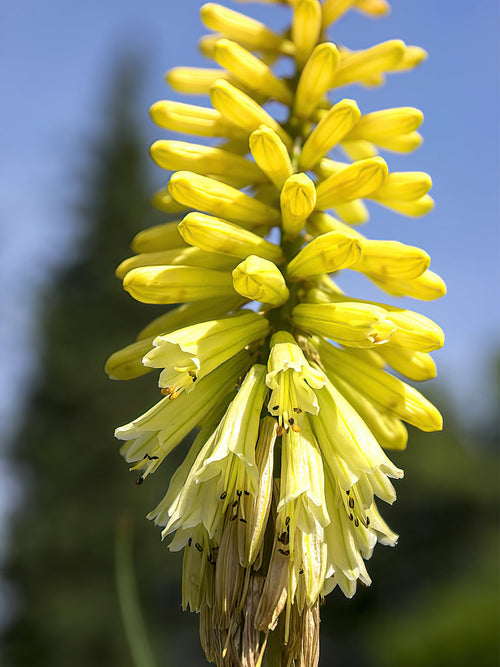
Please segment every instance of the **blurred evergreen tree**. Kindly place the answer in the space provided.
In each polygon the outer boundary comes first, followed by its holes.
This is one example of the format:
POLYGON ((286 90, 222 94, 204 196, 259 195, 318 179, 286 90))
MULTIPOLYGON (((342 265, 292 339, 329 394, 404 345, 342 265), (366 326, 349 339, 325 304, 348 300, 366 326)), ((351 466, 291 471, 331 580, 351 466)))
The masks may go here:
MULTIPOLYGON (((122 291, 112 269, 130 253, 129 242, 141 227, 160 222, 149 203, 152 187, 148 174, 147 143, 136 115, 142 67, 132 57, 121 63, 113 79, 102 134, 90 149, 84 176, 74 252, 43 294, 39 328, 40 353, 39 376, 30 389, 23 421, 11 447, 13 468, 19 472, 25 485, 24 501, 12 519, 9 552, 4 577, 12 583, 19 598, 19 607, 3 639, 0 661, 4 667, 53 667, 128 666, 131 662, 120 617, 114 581, 114 543, 117 518, 124 514, 134 523, 134 551, 140 594, 149 612, 147 623, 163 643, 166 627, 179 638, 180 598, 180 561, 160 544, 160 532, 143 518, 156 505, 167 487, 167 470, 161 471, 139 489, 118 453, 118 444, 113 437, 114 428, 143 412, 159 396, 150 376, 126 383, 111 383, 102 370, 108 354, 133 341, 140 327, 162 311, 135 302, 122 291)), ((195 640, 188 643, 199 660, 196 622, 187 630, 195 640)), ((172 665, 178 664, 173 650, 172 665)))

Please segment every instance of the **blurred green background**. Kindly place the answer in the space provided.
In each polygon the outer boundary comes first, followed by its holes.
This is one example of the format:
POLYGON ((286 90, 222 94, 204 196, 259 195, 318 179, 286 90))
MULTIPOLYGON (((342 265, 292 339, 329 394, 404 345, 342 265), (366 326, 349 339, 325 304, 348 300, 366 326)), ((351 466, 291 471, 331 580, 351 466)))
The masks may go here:
MULTIPOLYGON (((147 483, 138 488, 119 455, 112 429, 148 408, 157 393, 150 376, 132 382, 111 384, 101 368, 109 353, 131 341, 142 326, 162 310, 136 303, 123 294, 111 268, 129 254, 128 244, 138 228, 164 220, 152 210, 148 202, 153 186, 135 102, 142 68, 129 60, 117 69, 105 111, 109 124, 91 143, 80 178, 82 188, 73 214, 80 230, 73 255, 45 289, 37 327, 40 359, 38 376, 26 390, 29 401, 8 450, 10 473, 23 481, 23 497, 10 520, 3 573, 8 613, 0 645, 2 667, 133 667, 121 618, 116 587, 115 541, 118 524, 127 525, 141 607, 158 667, 205 665, 197 637, 198 617, 180 611, 180 558, 160 542, 160 531, 143 518, 160 498, 183 451, 181 446, 147 483)), ((498 664, 498 424, 494 414, 465 431, 448 399, 447 387, 435 381, 425 390, 445 414, 444 433, 424 434, 412 429, 408 451, 391 456, 406 472, 406 478, 397 484, 398 502, 382 514, 401 537, 396 550, 379 546, 368 566, 374 584, 347 601, 337 590, 329 596, 322 613, 322 667, 438 667, 498 664)), ((498 359, 491 359, 490 376, 483 379, 492 394, 498 390, 498 359)))

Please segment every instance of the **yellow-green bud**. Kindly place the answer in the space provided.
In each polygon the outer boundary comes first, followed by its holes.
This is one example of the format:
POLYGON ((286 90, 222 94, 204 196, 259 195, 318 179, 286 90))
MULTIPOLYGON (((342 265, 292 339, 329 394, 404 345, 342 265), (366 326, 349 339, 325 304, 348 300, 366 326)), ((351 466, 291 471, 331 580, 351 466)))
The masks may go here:
POLYGON ((280 197, 283 230, 286 236, 294 238, 300 234, 308 217, 314 209, 316 204, 316 190, 314 182, 304 173, 300 173, 291 175, 286 181, 283 186, 280 197))
POLYGON ((283 276, 276 265, 270 261, 254 255, 250 255, 232 271, 234 289, 240 294, 247 298, 277 307, 282 305, 289 299, 289 292, 283 276))
POLYGON ((260 168, 276 186, 281 190, 283 183, 293 172, 290 156, 285 145, 277 133, 272 129, 266 125, 262 125, 250 135, 249 143, 251 152, 256 162, 260 168))
POLYGON ((196 212, 187 215, 178 225, 179 232, 186 242, 211 253, 219 253, 242 259, 246 258, 250 254, 255 254, 278 263, 282 262, 284 258, 280 247, 245 229, 214 217, 196 212))

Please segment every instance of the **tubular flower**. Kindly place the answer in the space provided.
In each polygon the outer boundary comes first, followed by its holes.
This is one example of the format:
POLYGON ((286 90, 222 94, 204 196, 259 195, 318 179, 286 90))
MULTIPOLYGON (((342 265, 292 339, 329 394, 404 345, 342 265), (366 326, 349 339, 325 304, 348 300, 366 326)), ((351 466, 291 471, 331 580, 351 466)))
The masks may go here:
POLYGON ((240 12, 210 2, 201 8, 202 21, 213 33, 201 39, 202 54, 214 61, 209 68, 176 67, 166 79, 177 92, 207 96, 205 105, 160 100, 150 109, 153 122, 176 135, 154 142, 150 155, 161 168, 172 171, 167 185, 154 195, 153 204, 171 217, 161 224, 138 233, 131 244, 135 254, 116 269, 125 289, 138 301, 168 306, 129 345, 110 356, 105 369, 113 379, 130 379, 158 370, 160 401, 143 415, 116 430, 125 459, 139 472, 138 485, 155 472, 171 451, 191 434, 190 443, 163 499, 148 517, 160 525, 172 551, 184 550, 182 606, 200 613, 200 637, 208 660, 220 666, 260 667, 268 646, 280 652, 282 664, 318 665, 319 655, 319 602, 336 587, 351 598, 358 583, 371 583, 366 564, 377 542, 394 546, 398 539, 380 516, 378 502, 393 503, 396 496, 391 480, 404 476, 384 451, 405 449, 408 437, 405 423, 429 432, 443 428, 440 413, 421 393, 390 371, 419 382, 437 375, 430 353, 443 345, 444 334, 437 324, 408 308, 344 294, 334 281, 339 270, 357 271, 389 295, 431 300, 445 295, 443 279, 430 270, 430 257, 424 250, 392 240, 370 240, 353 226, 367 221, 371 207, 386 215, 420 216, 432 209, 430 176, 420 171, 392 171, 381 151, 409 152, 420 146, 421 111, 406 106, 364 112, 350 96, 342 97, 345 85, 380 86, 388 75, 419 65, 426 52, 395 39, 357 51, 327 41, 327 28, 350 9, 376 17, 388 12, 387 0, 266 0, 290 6, 290 24, 278 32, 240 12), (282 59, 291 60, 294 73, 282 78, 273 67, 282 59), (277 120, 270 112, 279 104, 284 111, 277 120), (191 143, 183 134, 202 138, 191 143), (198 142, 209 136, 210 147, 198 142))

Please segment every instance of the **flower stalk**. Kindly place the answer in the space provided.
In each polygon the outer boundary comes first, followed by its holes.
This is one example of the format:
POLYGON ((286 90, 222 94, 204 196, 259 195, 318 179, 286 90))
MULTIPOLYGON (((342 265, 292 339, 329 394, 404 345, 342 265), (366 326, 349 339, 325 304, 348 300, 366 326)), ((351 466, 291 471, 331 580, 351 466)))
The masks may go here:
POLYGON ((207 95, 206 106, 159 100, 150 110, 155 124, 182 137, 158 139, 150 150, 155 163, 174 174, 152 201, 161 210, 179 218, 140 232, 131 244, 136 255, 122 262, 117 271, 125 289, 137 300, 170 307, 140 332, 136 341, 111 356, 105 369, 113 379, 131 379, 157 369, 160 401, 142 416, 116 430, 125 459, 140 473, 140 485, 191 432, 195 436, 163 499, 148 517, 160 525, 171 550, 184 550, 182 607, 200 613, 200 637, 208 661, 221 666, 261 667, 265 664, 315 667, 319 660, 319 604, 335 587, 352 598, 358 583, 371 584, 366 564, 377 542, 394 546, 398 537, 381 518, 378 502, 393 503, 397 495, 391 481, 403 476, 384 451, 407 447, 406 422, 427 432, 443 428, 440 412, 411 385, 393 375, 394 371, 418 382, 434 377, 437 371, 429 353, 441 347, 445 338, 439 326, 413 310, 344 294, 335 281, 339 271, 357 271, 389 295, 431 300, 446 293, 443 280, 429 269, 431 257, 423 250, 391 240, 371 240, 354 227, 367 221, 370 214, 420 216, 432 209, 431 178, 421 171, 391 172, 389 152, 408 153, 420 146, 421 111, 407 106, 364 113, 351 97, 342 97, 343 86, 380 86, 389 74, 414 68, 426 57, 422 50, 395 39, 356 52, 328 41, 327 28, 350 9, 376 17, 388 12, 387 0, 280 0, 290 8, 290 26, 278 32, 242 13, 211 2, 201 8, 202 21, 213 32, 199 43, 202 53, 216 65, 205 68, 176 67, 166 77, 173 89, 188 94, 207 95), (281 77, 273 67, 281 58, 293 61, 293 76, 281 77), (185 140, 187 134, 219 140, 214 146, 185 140), (267 103, 282 105, 284 123, 274 118, 267 103))

